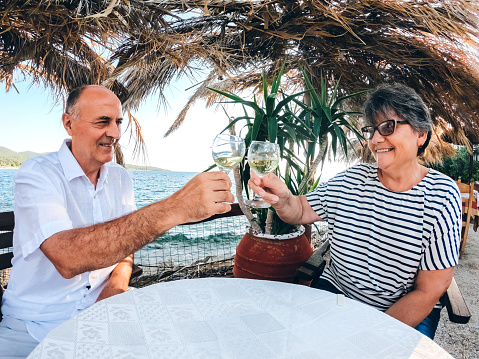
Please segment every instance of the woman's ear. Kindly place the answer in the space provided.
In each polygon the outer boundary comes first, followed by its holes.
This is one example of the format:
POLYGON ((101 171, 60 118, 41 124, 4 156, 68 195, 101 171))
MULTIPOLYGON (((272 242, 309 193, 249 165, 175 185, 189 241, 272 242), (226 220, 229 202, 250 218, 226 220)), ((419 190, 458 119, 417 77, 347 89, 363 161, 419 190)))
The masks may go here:
POLYGON ((418 156, 424 153, 426 151, 425 150, 429 144, 432 134, 432 130, 431 130, 424 133, 420 133, 418 137, 417 143, 418 145, 418 150, 417 154, 418 156))
POLYGON ((426 141, 428 136, 428 132, 422 132, 424 133, 420 133, 417 140, 417 144, 419 148, 423 146, 424 145, 426 141))

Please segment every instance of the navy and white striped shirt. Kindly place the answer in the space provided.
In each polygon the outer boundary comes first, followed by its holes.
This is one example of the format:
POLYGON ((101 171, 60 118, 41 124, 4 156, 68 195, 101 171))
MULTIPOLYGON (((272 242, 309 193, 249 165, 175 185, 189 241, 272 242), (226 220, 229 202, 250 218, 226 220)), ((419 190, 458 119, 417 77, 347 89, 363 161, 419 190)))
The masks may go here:
POLYGON ((413 289, 415 279, 419 270, 434 270, 448 268, 457 265, 459 252, 461 223, 461 200, 459 191, 453 180, 441 173, 431 169, 422 181, 407 192, 393 192, 383 186, 377 175, 377 164, 360 164, 350 168, 328 181, 319 185, 317 189, 307 194, 307 200, 317 214, 328 223, 328 235, 331 245, 331 265, 323 272, 323 278, 329 281, 349 297, 366 303, 384 311, 413 289))

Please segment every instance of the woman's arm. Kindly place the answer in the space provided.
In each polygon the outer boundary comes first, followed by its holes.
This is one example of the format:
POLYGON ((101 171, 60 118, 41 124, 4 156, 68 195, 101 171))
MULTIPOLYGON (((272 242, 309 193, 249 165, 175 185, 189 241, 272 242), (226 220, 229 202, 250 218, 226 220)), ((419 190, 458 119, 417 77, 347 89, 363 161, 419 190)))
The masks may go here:
POLYGON ((427 317, 441 297, 447 290, 453 278, 455 267, 451 267, 446 269, 434 270, 419 270, 416 280, 414 290, 407 294, 390 307, 385 313, 412 327, 416 327, 420 323, 427 317))
POLYGON ((123 292, 127 291, 130 278, 131 277, 133 261, 133 254, 120 261, 111 273, 107 283, 97 299, 97 302, 101 300, 123 292))
POLYGON ((294 196, 287 187, 284 182, 271 172, 266 177, 260 178, 253 172, 251 172, 251 177, 249 184, 252 190, 263 198, 267 202, 271 204, 281 219, 287 223, 296 224, 307 224, 322 220, 316 213, 309 204, 305 196, 294 196))

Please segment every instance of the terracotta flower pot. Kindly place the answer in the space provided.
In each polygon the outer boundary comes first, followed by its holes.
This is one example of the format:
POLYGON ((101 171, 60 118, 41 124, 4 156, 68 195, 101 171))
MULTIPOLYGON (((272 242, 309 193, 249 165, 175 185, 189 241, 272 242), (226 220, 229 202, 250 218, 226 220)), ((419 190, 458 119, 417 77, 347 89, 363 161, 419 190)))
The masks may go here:
POLYGON ((296 232, 290 234, 280 235, 267 235, 260 233, 254 232, 250 229, 244 236, 238 245, 236 251, 233 270, 234 277, 239 278, 261 279, 288 282, 292 282, 298 268, 311 256, 313 252, 310 244, 304 233, 304 227, 301 226, 296 232))

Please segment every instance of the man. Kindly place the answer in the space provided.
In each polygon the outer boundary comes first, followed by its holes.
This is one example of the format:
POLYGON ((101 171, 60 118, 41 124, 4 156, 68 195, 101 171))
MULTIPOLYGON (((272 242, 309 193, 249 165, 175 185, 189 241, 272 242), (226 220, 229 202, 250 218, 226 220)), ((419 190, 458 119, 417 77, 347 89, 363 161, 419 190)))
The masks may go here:
POLYGON ((14 255, 10 281, 3 297, 2 310, 4 317, 0 325, 0 358, 26 357, 49 331, 97 301, 127 290, 133 259, 131 254, 150 242, 169 229, 179 224, 203 219, 215 214, 227 212, 234 197, 230 191, 231 182, 223 172, 203 173, 195 177, 182 188, 170 197, 135 211, 132 181, 124 168, 111 162, 119 138, 122 119, 122 108, 119 99, 109 90, 100 86, 83 86, 71 92, 61 121, 71 139, 66 140, 58 152, 37 157, 25 162, 15 176, 15 208, 14 255))

